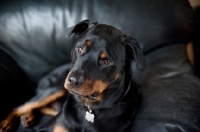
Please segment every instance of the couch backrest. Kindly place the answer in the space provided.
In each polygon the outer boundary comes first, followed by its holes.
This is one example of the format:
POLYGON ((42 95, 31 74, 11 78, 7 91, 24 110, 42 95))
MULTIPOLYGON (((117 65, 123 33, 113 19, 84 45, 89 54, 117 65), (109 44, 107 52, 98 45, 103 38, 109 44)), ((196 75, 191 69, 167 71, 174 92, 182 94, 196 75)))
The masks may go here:
POLYGON ((185 43, 190 40, 191 35, 194 29, 193 24, 193 12, 187 0, 156 0, 152 1, 148 0, 128 0, 124 1, 120 0, 101 0, 97 1, 85 0, 84 1, 78 0, 54 0, 48 1, 34 0, 26 1, 28 0, 13 1, 5 0, 0 3, 1 6, 0 11, 0 47, 14 58, 31 79, 37 81, 44 75, 56 67, 70 61, 70 52, 73 40, 74 39, 67 40, 65 36, 67 28, 85 19, 89 19, 96 20, 100 23, 110 24, 118 28, 124 32, 133 36, 138 39, 145 54, 148 53, 155 49, 169 44, 180 43, 180 42, 185 43))

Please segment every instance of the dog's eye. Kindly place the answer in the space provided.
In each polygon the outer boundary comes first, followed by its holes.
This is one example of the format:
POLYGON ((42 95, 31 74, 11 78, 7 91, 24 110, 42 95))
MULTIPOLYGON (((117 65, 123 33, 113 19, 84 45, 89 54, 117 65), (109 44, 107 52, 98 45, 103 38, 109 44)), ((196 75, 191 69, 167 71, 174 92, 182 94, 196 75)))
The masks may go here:
POLYGON ((77 50, 78 52, 79 53, 83 53, 84 49, 81 45, 80 48, 79 46, 77 50))
POLYGON ((110 65, 111 64, 111 60, 109 59, 104 59, 103 61, 105 65, 110 65))

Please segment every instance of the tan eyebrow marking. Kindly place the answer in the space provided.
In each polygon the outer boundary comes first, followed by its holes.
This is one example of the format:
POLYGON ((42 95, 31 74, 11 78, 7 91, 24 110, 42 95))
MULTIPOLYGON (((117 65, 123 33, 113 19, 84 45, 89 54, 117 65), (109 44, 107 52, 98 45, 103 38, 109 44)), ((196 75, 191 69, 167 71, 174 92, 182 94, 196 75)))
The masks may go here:
POLYGON ((106 53, 102 53, 100 57, 101 59, 105 59, 107 56, 107 54, 106 53))
POLYGON ((91 41, 90 40, 86 40, 85 42, 87 46, 90 46, 91 45, 91 41))

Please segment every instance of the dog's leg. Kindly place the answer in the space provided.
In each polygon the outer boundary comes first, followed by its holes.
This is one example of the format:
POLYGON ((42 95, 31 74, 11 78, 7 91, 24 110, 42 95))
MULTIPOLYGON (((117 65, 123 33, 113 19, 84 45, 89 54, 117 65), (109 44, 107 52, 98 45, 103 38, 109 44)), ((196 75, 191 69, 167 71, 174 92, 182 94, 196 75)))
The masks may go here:
MULTIPOLYGON (((30 127, 34 125, 35 120, 35 116, 36 114, 34 110, 31 110, 27 112, 23 114, 22 114, 20 118, 22 126, 26 127, 30 127)), ((54 109, 49 107, 42 107, 44 108, 39 108, 38 111, 43 114, 54 116, 55 116, 59 113, 54 109)))
POLYGON ((20 121, 22 125, 22 126, 26 127, 30 127, 34 124, 35 118, 34 119, 35 114, 34 110, 29 110, 31 111, 28 111, 20 116, 20 121))
POLYGON ((40 108, 39 111, 43 114, 49 115, 52 116, 56 116, 58 113, 55 109, 47 107, 43 107, 45 108, 40 108))
MULTIPOLYGON (((7 132, 13 129, 15 126, 19 118, 22 114, 29 113, 26 115, 32 115, 32 112, 34 109, 38 109, 43 107, 55 101, 60 98, 61 98, 66 95, 67 91, 64 89, 62 90, 61 90, 55 93, 48 96, 40 101, 36 102, 30 102, 23 105, 13 110, 8 116, 5 120, 0 123, 0 132, 7 132)), ((29 122, 34 119, 34 116, 32 117, 28 120, 29 122)))

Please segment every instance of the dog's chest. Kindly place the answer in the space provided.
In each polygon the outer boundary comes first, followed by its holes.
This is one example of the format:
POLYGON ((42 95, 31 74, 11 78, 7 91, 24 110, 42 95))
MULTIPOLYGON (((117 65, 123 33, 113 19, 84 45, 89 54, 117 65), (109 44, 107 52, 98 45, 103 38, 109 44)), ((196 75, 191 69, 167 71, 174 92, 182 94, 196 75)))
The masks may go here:
POLYGON ((67 103, 65 105, 65 117, 66 123, 65 125, 70 132, 78 132, 76 131, 85 132, 107 132, 116 131, 120 132, 124 130, 118 126, 124 125, 122 126, 128 126, 126 125, 130 124, 130 120, 132 119, 131 115, 133 114, 129 113, 126 113, 126 109, 124 109, 120 106, 116 106, 111 108, 103 109, 97 109, 90 111, 87 107, 82 104, 77 103, 74 99, 69 99, 67 103))

